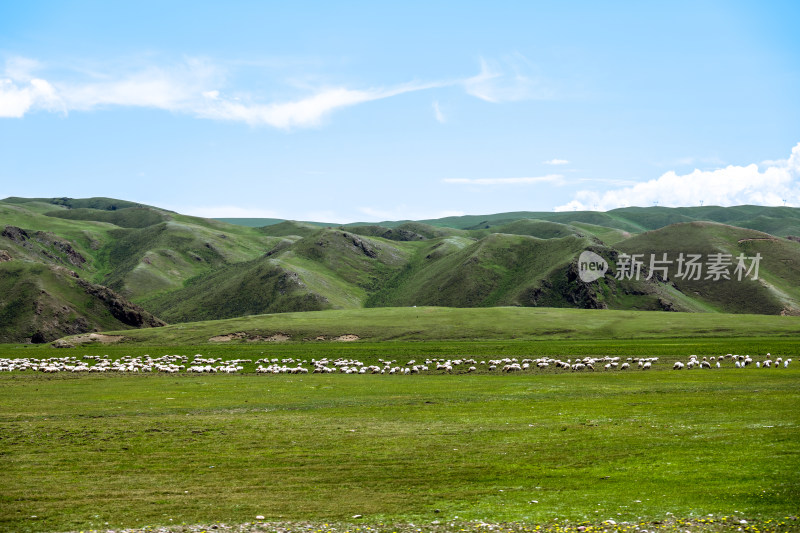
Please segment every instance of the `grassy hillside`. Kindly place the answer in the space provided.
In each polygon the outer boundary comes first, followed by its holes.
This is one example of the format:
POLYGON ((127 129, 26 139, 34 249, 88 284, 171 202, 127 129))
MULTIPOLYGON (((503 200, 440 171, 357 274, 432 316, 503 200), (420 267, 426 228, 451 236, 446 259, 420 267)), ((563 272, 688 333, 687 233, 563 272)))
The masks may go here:
POLYGON ((273 312, 391 306, 427 305, 461 307, 483 307, 500 305, 779 314, 800 314, 799 243, 774 236, 798 232, 798 209, 753 206, 677 208, 626 208, 606 212, 512 213, 329 227, 316 223, 284 221, 257 228, 188 216, 146 205, 106 198, 11 198, 0 202, 0 261, 24 261, 67 268, 83 280, 108 287, 167 321, 192 321, 273 312), (614 279, 620 253, 680 253, 763 253, 762 278, 733 285, 706 280, 614 279), (604 278, 588 285, 579 279, 577 256, 588 248, 605 257, 613 268, 604 278), (733 226, 737 224, 769 228, 773 236, 733 226))
POLYGON ((158 326, 164 324, 147 312, 104 287, 90 283, 76 277, 75 273, 66 268, 33 262, 8 261, 0 263, 0 334, 0 342, 24 342, 43 343, 68 335, 102 330, 158 326))
POLYGON ((504 233, 516 235, 523 235, 545 239, 560 238, 574 235, 583 237, 584 233, 576 227, 571 225, 539 220, 521 219, 503 225, 495 226, 491 228, 492 233, 504 233))
POLYGON ((451 238, 438 241, 427 248, 424 257, 420 254, 412 264, 369 300, 369 305, 430 305, 460 307, 480 307, 519 304, 524 292, 539 285, 558 269, 564 269, 577 253, 589 244, 586 240, 572 236, 559 239, 539 239, 522 235, 492 234, 474 243, 465 239, 451 238))
POLYGON ((293 236, 307 236, 315 232, 321 228, 319 226, 309 223, 290 221, 285 221, 257 228, 262 234, 276 237, 293 236))
POLYGON ((169 322, 179 322, 221 319, 253 314, 319 310, 331 307, 325 297, 308 290, 297 274, 283 268, 272 259, 263 258, 235 264, 190 281, 185 287, 144 302, 146 307, 169 322))
POLYGON ((406 222, 394 227, 380 226, 381 225, 342 226, 341 229, 345 229, 350 232, 366 236, 378 237, 390 240, 399 241, 413 241, 439 238, 453 236, 478 236, 473 232, 469 232, 452 228, 443 228, 431 226, 427 224, 415 222, 406 222))
MULTIPOLYGON (((563 212, 514 212, 480 215, 467 215, 417 221, 435 227, 444 227, 460 229, 489 229, 525 219, 555 222, 565 224, 590 224, 634 233, 661 228, 671 224, 694 221, 711 221, 764 231, 777 236, 800 235, 800 209, 788 207, 743 205, 731 207, 707 206, 672 208, 655 206, 622 208, 604 212, 585 211, 563 212)), ((224 219, 224 220, 245 225, 262 226, 275 223, 276 219, 224 219)), ((377 223, 352 223, 347 226, 379 225, 388 228, 394 228, 411 221, 385 221, 377 223)))
POLYGON ((182 321, 232 317, 253 314, 338 308, 362 307, 368 294, 379 287, 405 264, 412 250, 408 244, 370 238, 339 230, 323 229, 294 241, 284 240, 262 257, 252 261, 230 265, 209 274, 195 278, 182 289, 146 301, 143 305, 168 321, 182 321))
MULTIPOLYGON (((652 255, 661 260, 666 252, 668 260, 673 261, 668 270, 670 283, 683 294, 692 299, 703 303, 718 311, 746 313, 783 314, 800 314, 800 243, 774 237, 768 234, 715 223, 692 222, 670 226, 659 230, 644 233, 617 244, 618 250, 630 254, 642 254, 647 263, 652 255), (681 253, 686 257, 690 254, 700 255, 703 269, 698 280, 678 276, 678 258, 681 253), (739 280, 735 272, 739 254, 749 257, 761 256, 757 280, 752 280, 755 271, 739 280), (730 265, 726 270, 731 279, 715 279, 707 266, 710 257, 715 254, 728 254, 730 265)), ((746 261, 745 266, 750 267, 750 261, 746 261)))
POLYGON ((274 239, 254 229, 231 225, 212 220, 189 217, 139 204, 106 198, 78 199, 29 199, 11 198, 0 202, 0 224, 23 230, 22 238, 18 231, 15 238, 5 230, 0 238, 0 249, 8 250, 12 257, 68 266, 90 281, 110 286, 132 300, 139 301, 160 292, 180 288, 186 280, 224 265, 259 257, 274 239))

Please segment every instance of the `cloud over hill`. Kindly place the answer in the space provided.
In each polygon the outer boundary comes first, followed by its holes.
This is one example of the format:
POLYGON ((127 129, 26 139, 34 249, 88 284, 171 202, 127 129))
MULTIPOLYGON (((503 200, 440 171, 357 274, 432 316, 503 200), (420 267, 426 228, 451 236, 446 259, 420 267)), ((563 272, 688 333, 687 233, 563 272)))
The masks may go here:
POLYGON ((606 191, 601 193, 589 190, 580 190, 569 203, 556 207, 555 211, 589 210, 609 210, 622 207, 657 205, 673 207, 702 204, 723 206, 742 205, 800 205, 800 142, 787 159, 743 166, 730 165, 726 167, 708 171, 695 170, 688 174, 680 175, 673 171, 667 172, 658 178, 626 187, 606 191))

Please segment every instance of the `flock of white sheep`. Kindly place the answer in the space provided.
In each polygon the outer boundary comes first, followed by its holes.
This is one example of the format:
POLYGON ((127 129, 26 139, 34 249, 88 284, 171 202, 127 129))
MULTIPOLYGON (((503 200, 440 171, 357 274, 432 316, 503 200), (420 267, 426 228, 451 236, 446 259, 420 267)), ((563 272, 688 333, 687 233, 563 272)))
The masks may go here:
POLYGON ((703 369, 722 368, 723 364, 733 362, 735 368, 745 368, 752 365, 758 368, 787 368, 793 359, 789 358, 785 359, 777 357, 773 360, 771 354, 767 353, 763 361, 754 361, 750 355, 727 354, 719 357, 713 356, 708 357, 704 356, 700 359, 695 355, 690 355, 688 363, 684 363, 680 361, 676 361, 673 366, 674 370, 699 368, 703 369))
POLYGON ((246 371, 244 365, 252 366, 256 374, 296 374, 319 373, 368 374, 394 374, 449 373, 497 372, 509 373, 551 369, 571 371, 617 370, 637 369, 648 370, 658 361, 657 357, 646 358, 590 357, 561 359, 548 357, 532 358, 509 358, 478 360, 471 358, 427 358, 423 360, 410 360, 404 363, 393 360, 378 359, 376 364, 367 364, 355 359, 314 359, 274 358, 225 360, 197 354, 193 356, 178 355, 123 357, 113 360, 108 356, 58 357, 39 359, 32 358, 0 359, 0 372, 26 371, 48 373, 220 373, 233 374, 246 371))
MULTIPOLYGON (((70 372, 75 373, 94 373, 103 372, 126 373, 217 373, 234 374, 253 370, 258 374, 328 374, 332 373, 351 374, 397 374, 499 372, 505 373, 528 372, 546 369, 577 372, 583 371, 648 370, 659 361, 659 357, 590 357, 561 359, 548 357, 530 358, 510 358, 478 360, 471 358, 427 358, 423 360, 410 360, 402 364, 395 360, 378 359, 376 364, 367 364, 355 359, 314 359, 274 358, 225 360, 197 354, 193 356, 177 355, 166 355, 154 358, 148 355, 136 357, 126 356, 113 361, 109 356, 58 357, 41 359, 29 358, 8 359, 0 357, 0 372, 25 371, 48 373, 70 372)), ((687 364, 677 360, 672 367, 676 370, 698 368, 721 368, 723 363, 733 362, 736 368, 744 368, 751 365, 762 368, 787 368, 792 359, 772 358, 769 352, 764 360, 754 362, 750 355, 732 355, 701 357, 691 355, 687 364)))
MULTIPOLYGON (((535 359, 525 358, 526 359, 511 358, 480 360, 465 358, 448 359, 440 358, 430 358, 423 361, 411 360, 401 365, 395 360, 378 359, 378 364, 367 365, 360 361, 340 358, 332 361, 328 359, 311 360, 311 373, 382 374, 418 374, 432 371, 440 373, 471 373, 479 370, 494 372, 518 372, 551 367, 575 371, 595 369, 595 365, 605 364, 606 369, 619 368, 623 370, 629 368, 632 362, 642 369, 648 369, 659 358, 631 358, 620 364, 620 357, 587 358, 563 361, 558 359, 544 357, 535 359)), ((307 373, 310 369, 303 367, 309 363, 301 360, 297 366, 286 366, 286 359, 281 365, 274 360, 256 360, 256 373, 307 373), (265 368, 262 363, 270 363, 265 368)))

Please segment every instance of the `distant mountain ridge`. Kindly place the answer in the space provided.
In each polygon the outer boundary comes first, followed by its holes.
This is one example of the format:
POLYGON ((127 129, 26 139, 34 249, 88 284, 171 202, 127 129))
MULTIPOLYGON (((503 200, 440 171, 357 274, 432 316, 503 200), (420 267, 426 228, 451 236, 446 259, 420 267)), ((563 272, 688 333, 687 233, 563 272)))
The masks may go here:
POLYGON ((795 236, 800 235, 800 208, 759 206, 667 208, 663 207, 627 208, 606 212, 508 213, 454 217, 433 220, 337 225, 269 219, 268 225, 254 227, 188 216, 151 206, 108 198, 10 198, 0 201, 0 342, 48 341, 62 334, 157 325, 161 323, 230 318, 252 314, 325 309, 425 305, 458 307, 533 306, 775 314, 800 314, 800 243, 795 236), (615 274, 626 256, 647 257, 667 253, 674 258, 681 254, 761 257, 759 280, 680 279, 675 263, 665 275, 650 276, 646 263, 640 279, 619 279, 615 274), (577 257, 589 249, 608 261, 610 271, 593 283, 581 282, 577 257), (121 309, 135 310, 142 316, 120 322, 121 309))
MULTIPOLYGON (((487 229, 525 219, 555 222, 565 224, 584 223, 631 232, 638 232, 662 228, 668 225, 682 222, 703 221, 717 222, 766 232, 777 236, 800 235, 800 209, 794 207, 742 205, 730 207, 710 206, 682 207, 631 207, 614 209, 606 212, 586 211, 540 212, 512 212, 484 215, 465 215, 415 221, 408 220, 375 222, 357 222, 340 225, 317 222, 304 222, 319 226, 338 226, 347 227, 372 225, 392 228, 412 222, 422 223, 430 226, 469 230, 487 229)), ((219 218, 220 221, 252 227, 262 227, 283 222, 283 219, 249 218, 219 218)))

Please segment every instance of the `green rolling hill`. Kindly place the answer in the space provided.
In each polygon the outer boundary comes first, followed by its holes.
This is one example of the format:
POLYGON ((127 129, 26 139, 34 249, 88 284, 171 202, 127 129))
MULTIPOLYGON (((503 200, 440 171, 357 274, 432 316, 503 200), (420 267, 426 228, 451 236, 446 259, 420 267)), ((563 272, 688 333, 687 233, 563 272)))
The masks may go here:
MULTIPOLYGON (((657 230, 641 234, 617 244, 619 250, 628 254, 643 254, 647 261, 652 254, 661 259, 666 252, 668 260, 676 261, 669 265, 667 272, 672 285, 684 295, 713 310, 723 312, 775 314, 800 314, 800 244, 789 240, 778 238, 762 232, 709 222, 692 222, 673 225, 657 230), (686 258, 690 254, 699 255, 704 269, 699 272, 679 277, 677 260, 682 252, 686 258), (758 254, 760 258, 757 280, 752 279, 755 275, 755 270, 748 276, 744 271, 740 279, 736 273, 737 259, 741 254, 746 258, 754 257, 758 254), (709 258, 716 254, 723 254, 731 264, 726 270, 729 280, 720 275, 719 280, 708 268, 709 258)), ((743 264, 749 269, 752 261, 746 260, 743 264)))
POLYGON ((63 336, 94 331, 164 326, 163 322, 106 287, 85 281, 68 268, 36 262, 12 261, 0 262, 0 343, 19 342, 25 340, 35 343, 49 342, 63 336))
MULTIPOLYGON (((432 226, 467 230, 492 229, 524 219, 553 222, 571 225, 586 224, 633 233, 657 229, 676 223, 696 221, 710 221, 763 231, 777 236, 800 235, 800 212, 799 208, 743 205, 731 207, 707 206, 677 208, 659 207, 632 207, 616 209, 606 212, 579 211, 571 212, 515 212, 481 215, 467 215, 417 221, 432 226)), ((256 227, 274 224, 280 221, 275 219, 245 219, 227 218, 226 222, 256 227)), ((347 226, 375 225, 391 229, 411 221, 385 221, 377 224, 354 223, 347 226)))
POLYGON ((800 209, 758 206, 670 208, 658 207, 617 209, 610 212, 506 213, 427 220, 329 226, 318 223, 273 220, 257 228, 258 220, 248 220, 250 226, 188 216, 155 207, 108 198, 9 198, 0 202, 0 281, 7 295, 0 299, 0 339, 11 341, 49 340, 57 335, 158 323, 155 317, 172 323, 281 312, 399 306, 493 307, 506 306, 774 314, 800 315, 800 243, 787 237, 800 234, 800 209), (666 253, 675 260, 680 253, 700 255, 705 262, 712 254, 761 256, 759 280, 684 279, 677 275, 677 265, 651 278, 646 266, 640 279, 617 279, 622 257, 639 254, 646 259, 666 253), (580 280, 577 259, 583 250, 592 250, 606 259, 612 268, 601 279, 587 284, 580 280), (152 318, 117 322, 105 300, 152 318), (32 315, 30 309, 68 309, 32 315))

